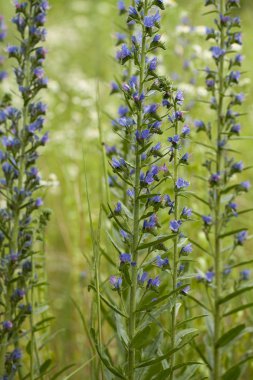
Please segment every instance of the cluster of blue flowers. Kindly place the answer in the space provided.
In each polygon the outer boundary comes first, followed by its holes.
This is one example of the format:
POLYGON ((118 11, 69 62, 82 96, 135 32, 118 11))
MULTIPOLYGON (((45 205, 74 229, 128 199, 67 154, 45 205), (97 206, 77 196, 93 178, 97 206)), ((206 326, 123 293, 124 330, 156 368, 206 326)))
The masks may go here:
MULTIPOLYGON (((167 78, 158 74, 159 60, 156 54, 159 49, 164 49, 159 32, 161 19, 160 10, 164 9, 164 1, 137 1, 127 10, 123 2, 119 2, 119 14, 127 14, 127 26, 131 31, 129 39, 121 33, 117 34, 117 48, 116 59, 125 69, 121 80, 117 80, 111 84, 111 94, 119 94, 123 100, 118 110, 118 117, 112 120, 113 129, 122 142, 122 147, 105 145, 106 152, 112 172, 109 177, 109 183, 117 198, 115 206, 110 209, 110 216, 114 226, 112 241, 116 238, 119 257, 117 273, 110 277, 110 284, 113 290, 119 293, 121 300, 124 304, 123 310, 127 310, 129 344, 126 348, 128 367, 126 371, 129 380, 133 380, 136 372, 135 367, 136 353, 132 343, 136 331, 141 327, 137 310, 141 308, 145 320, 145 309, 150 309, 152 293, 159 293, 159 287, 166 287, 173 292, 175 299, 181 294, 186 296, 190 289, 184 279, 184 273, 189 267, 183 263, 192 251, 192 246, 182 231, 184 223, 191 220, 192 210, 179 204, 179 199, 191 184, 179 175, 180 167, 189 164, 189 155, 185 150, 185 143, 190 134, 190 128, 185 122, 184 114, 181 109, 184 99, 182 91, 176 89, 167 78), (171 190, 171 194, 162 194, 159 186, 165 182, 171 190), (163 144, 159 136, 170 130, 172 135, 167 138, 167 143, 163 144), (167 241, 173 241, 172 247, 167 245, 167 241), (167 221, 162 223, 162 219, 167 221)), ((174 307, 171 315, 172 347, 175 348, 176 325, 176 308, 174 307)), ((171 368, 175 365, 172 357, 171 368)))
MULTIPOLYGON (((237 90, 242 75, 241 66, 243 58, 236 48, 242 46, 242 35, 240 29, 241 24, 240 18, 234 16, 231 9, 239 7, 239 1, 223 0, 205 0, 205 6, 211 6, 215 14, 214 27, 206 29, 206 38, 211 41, 213 45, 210 49, 214 63, 212 67, 206 67, 205 72, 206 87, 210 95, 210 107, 215 113, 215 122, 208 122, 199 119, 195 123, 197 132, 205 132, 209 142, 206 146, 208 151, 208 156, 203 166, 207 169, 208 196, 208 200, 203 202, 209 206, 208 214, 202 216, 203 229, 208 245, 208 251, 211 258, 211 268, 205 275, 199 274, 197 278, 213 289, 213 296, 215 307, 209 306, 213 311, 214 335, 209 337, 213 348, 213 364, 210 368, 212 378, 219 379, 223 373, 221 353, 218 343, 224 331, 222 321, 224 308, 218 301, 227 294, 228 289, 233 290, 228 285, 228 278, 231 285, 231 269, 236 259, 235 250, 238 246, 243 245, 247 238, 247 232, 246 228, 235 229, 235 220, 239 214, 236 199, 243 193, 248 192, 250 185, 249 181, 238 182, 238 175, 244 171, 244 163, 230 156, 231 144, 234 138, 240 135, 241 127, 239 121, 241 114, 237 108, 243 103, 245 96, 237 90)), ((232 281, 234 290, 243 282, 248 279, 250 272, 246 269, 240 273, 239 279, 232 281)))
MULTIPOLYGON (((0 154, 1 168, 0 189, 2 202, 0 212, 0 235, 1 257, 0 267, 1 281, 0 294, 1 304, 0 308, 2 319, 0 326, 0 338, 1 342, 0 357, 0 379, 11 379, 19 369, 21 365, 22 354, 20 350, 22 336, 26 335, 23 325, 27 317, 33 313, 33 300, 30 295, 32 289, 36 284, 35 269, 36 265, 35 261, 38 248, 40 221, 45 221, 42 210, 38 219, 38 210, 43 204, 43 199, 36 194, 41 187, 39 171, 36 164, 39 156, 38 148, 45 145, 48 139, 48 134, 42 132, 44 124, 47 105, 35 99, 38 92, 47 86, 47 79, 45 78, 43 66, 46 55, 46 49, 40 45, 45 40, 46 32, 44 26, 49 5, 46 0, 31 0, 24 2, 15 2, 16 15, 12 20, 18 30, 20 45, 7 47, 9 58, 14 58, 15 64, 14 72, 20 96, 22 100, 22 108, 16 108, 8 97, 2 101, 0 111, 1 145, 0 154)), ((4 28, 1 18, 1 39, 4 34, 4 28)), ((30 326, 32 335, 34 326, 30 326)))

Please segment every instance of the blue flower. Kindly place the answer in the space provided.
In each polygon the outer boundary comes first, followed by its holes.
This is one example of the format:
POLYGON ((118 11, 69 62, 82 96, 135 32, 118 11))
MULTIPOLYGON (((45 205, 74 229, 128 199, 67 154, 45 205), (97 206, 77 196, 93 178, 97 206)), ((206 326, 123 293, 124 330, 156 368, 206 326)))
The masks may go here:
POLYGON ((171 231, 176 233, 178 232, 181 225, 182 225, 182 221, 180 220, 172 220, 170 223, 170 227, 171 231))
POLYGON ((231 83, 233 83, 238 84, 240 79, 241 73, 238 71, 234 71, 230 72, 230 73, 228 78, 231 83))
POLYGON ((124 1, 120 0, 119 2, 118 0, 118 7, 119 13, 120 15, 125 13, 126 11, 126 9, 124 1))
POLYGON ((208 216, 204 216, 203 214, 202 219, 203 221, 205 226, 210 226, 212 224, 213 220, 211 216, 210 215, 208 216))
POLYGON ((220 58, 224 56, 225 52, 225 50, 220 48, 221 47, 215 46, 213 47, 210 48, 210 49, 212 53, 212 55, 215 60, 219 60, 220 58))
POLYGON ((147 141, 150 137, 150 133, 149 129, 148 129, 141 131, 137 130, 135 133, 136 138, 137 142, 141 144, 145 142, 146 139, 147 141))
POLYGON ((188 125, 184 125, 182 128, 182 136, 185 137, 190 134, 190 129, 188 125))
POLYGON ((251 185, 249 181, 245 181, 243 182, 238 185, 238 189, 241 191, 248 192, 250 188, 251 185))
POLYGON ((153 58, 149 61, 148 62, 147 67, 150 72, 151 70, 151 72, 156 70, 158 61, 157 58, 158 57, 155 57, 153 58))
POLYGON ((182 247, 181 252, 181 253, 186 254, 187 254, 187 255, 193 251, 192 245, 193 244, 189 243, 188 244, 182 247))
POLYGON ((248 233, 247 232, 245 229, 244 231, 242 231, 235 235, 235 245, 237 245, 242 246, 246 240, 247 238, 248 233))
POLYGON ((205 131, 206 127, 204 122, 201 120, 195 120, 194 124, 198 133, 200 131, 205 131))
POLYGON ((148 220, 145 219, 143 223, 143 231, 146 232, 152 232, 158 225, 158 219, 156 214, 152 214, 148 220))
POLYGON ((160 280, 159 276, 157 276, 153 279, 151 278, 148 280, 147 287, 148 288, 154 289, 160 286, 160 280))
POLYGON ((120 253, 120 262, 121 266, 123 264, 131 263, 131 254, 126 253, 122 253, 121 255, 120 253))
POLYGON ((184 164, 188 164, 189 157, 189 153, 185 153, 180 159, 180 163, 184 164))
POLYGON ((140 274, 138 274, 137 279, 139 285, 141 286, 145 285, 144 284, 148 279, 148 274, 147 272, 143 272, 140 276, 140 274))
POLYGON ((176 189, 179 190, 183 188, 189 187, 190 183, 182 178, 178 178, 176 182, 176 189))
POLYGON ((144 107, 144 113, 149 115, 153 115, 156 114, 157 110, 159 106, 158 104, 151 104, 144 107))
POLYGON ((168 140, 172 145, 173 147, 177 147, 179 145, 180 141, 180 136, 178 135, 174 135, 176 136, 170 137, 169 136, 168 140))
POLYGON ((117 202, 116 206, 114 210, 114 214, 119 215, 120 215, 122 210, 122 206, 121 202, 117 202))
POLYGON ((118 291, 121 289, 122 283, 122 279, 121 277, 111 276, 109 282, 110 280, 110 284, 114 287, 113 288, 118 291))
POLYGON ((116 56, 117 60, 121 62, 121 63, 125 63, 126 61, 127 60, 131 58, 132 57, 132 53, 131 52, 127 46, 128 45, 124 44, 121 46, 121 50, 117 52, 116 56))
POLYGON ((181 106, 183 103, 184 99, 183 92, 179 90, 180 91, 177 91, 175 98, 176 103, 181 106))
POLYGON ((162 259, 161 256, 158 255, 156 258, 156 263, 158 267, 163 269, 169 266, 169 260, 168 258, 162 259))
POLYGON ((149 16, 145 16, 144 19, 144 25, 147 29, 154 28, 152 27, 157 26, 160 21, 160 17, 161 18, 159 13, 158 11, 155 15, 149 16))
POLYGON ((212 271, 208 271, 207 273, 206 271, 205 277, 207 282, 210 283, 211 283, 214 277, 215 277, 215 273, 212 271))
POLYGON ((220 173, 214 173, 213 175, 212 173, 209 179, 209 182, 211 186, 214 186, 219 184, 221 179, 221 177, 220 173))
POLYGON ((250 277, 251 271, 247 269, 243 270, 240 272, 240 280, 243 281, 248 281, 250 277))
POLYGON ((186 219, 191 217, 192 215, 192 209, 188 208, 189 207, 184 207, 181 213, 181 217, 185 218, 186 219))
POLYGON ((121 170, 125 167, 127 166, 125 160, 122 158, 117 159, 113 157, 112 160, 112 167, 117 170, 121 170))

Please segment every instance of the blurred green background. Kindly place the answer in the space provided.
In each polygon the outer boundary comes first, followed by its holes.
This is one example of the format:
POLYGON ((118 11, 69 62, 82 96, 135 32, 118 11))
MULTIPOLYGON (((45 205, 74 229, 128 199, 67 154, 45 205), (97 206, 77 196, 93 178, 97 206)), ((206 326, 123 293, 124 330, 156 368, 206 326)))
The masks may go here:
MULTIPOLYGON (((55 335, 52 341, 52 351, 60 368, 69 362, 82 363, 88 358, 88 342, 83 330, 79 317, 71 301, 71 296, 77 301, 88 317, 90 298, 87 291, 87 285, 90 280, 90 269, 85 258, 92 251, 86 198, 85 193, 83 154, 86 158, 87 172, 94 222, 98 219, 99 204, 101 197, 101 178, 102 174, 101 153, 99 146, 98 121, 96 106, 98 86, 102 126, 105 140, 111 141, 110 121, 104 112, 116 114, 116 106, 114 97, 109 97, 110 83, 118 69, 113 59, 115 54, 114 41, 114 33, 124 21, 117 16, 117 7, 116 0, 52 0, 47 25, 48 31, 47 46, 49 51, 46 68, 50 82, 48 91, 42 94, 49 106, 47 121, 47 128, 50 132, 50 142, 42 154, 40 161, 42 176, 48 185, 46 204, 53 212, 47 235, 47 265, 49 281, 48 295, 52 313, 56 318, 51 329, 55 335)), ((166 10, 163 23, 163 31, 166 41, 167 49, 163 56, 164 68, 167 75, 175 77, 178 73, 186 89, 185 98, 188 103, 193 97, 203 93, 203 78, 199 78, 196 84, 189 86, 192 72, 184 73, 182 69, 184 56, 196 54, 191 68, 195 71, 207 65, 207 58, 203 51, 209 49, 209 43, 204 44, 202 33, 205 24, 210 24, 209 16, 203 17, 204 8, 201 0, 169 0, 170 5, 166 10), (197 30, 193 33, 176 28, 181 19, 188 15, 190 24, 198 26, 197 30), (187 39, 191 46, 181 47, 187 39)), ((242 120, 244 136, 252 135, 253 105, 253 89, 252 85, 253 73, 253 37, 252 30, 253 0, 242 0, 242 7, 239 12, 242 19, 244 39, 243 53, 245 57, 244 65, 243 88, 247 95, 247 99, 242 111, 246 113, 242 120)), ((5 15, 9 30, 8 41, 15 42, 15 31, 9 20, 12 15, 13 9, 11 0, 1 0, 0 13, 5 15)), ((243 146, 241 159, 249 165, 253 162, 253 140, 244 140, 234 145, 243 146)), ((190 170, 194 173, 203 150, 195 146, 192 158, 193 163, 190 170)), ((191 118, 201 118, 203 114, 202 105, 197 104, 191 111, 191 118)), ((252 193, 241 200, 241 204, 252 207, 253 198, 252 193)), ((247 246, 247 254, 251 256, 251 246, 250 241, 247 246)), ((246 172, 244 178, 253 177, 252 172, 246 172)), ((83 380, 83 372, 73 378, 83 380)), ((253 232, 252 218, 247 218, 253 232)), ((195 180, 191 178, 193 185, 195 180)), ((11 66, 9 70, 11 76, 11 66)))

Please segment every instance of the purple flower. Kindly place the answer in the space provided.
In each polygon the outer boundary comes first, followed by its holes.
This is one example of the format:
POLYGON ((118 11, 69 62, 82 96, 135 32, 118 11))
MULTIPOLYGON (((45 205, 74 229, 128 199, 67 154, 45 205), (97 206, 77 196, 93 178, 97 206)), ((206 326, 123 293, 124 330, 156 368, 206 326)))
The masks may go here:
POLYGON ((174 146, 172 147, 176 147, 180 142, 180 135, 176 135, 172 137, 167 138, 169 139, 167 140, 174 146))
POLYGON ((180 220, 172 220, 170 223, 170 227, 171 231, 176 233, 178 232, 181 225, 182 225, 182 221, 180 220))
POLYGON ((182 178, 178 178, 176 182, 176 189, 179 190, 183 188, 189 187, 190 183, 182 178))
POLYGON ((130 6, 129 9, 129 16, 134 19, 138 18, 138 13, 136 9, 132 6, 130 6))
POLYGON ((158 24, 160 20, 161 16, 160 18, 160 15, 158 11, 155 15, 149 16, 145 16, 144 19, 144 26, 148 29, 152 28, 158 24))
POLYGON ((150 133, 149 129, 148 129, 141 131, 137 130, 135 133, 136 138, 137 142, 141 144, 150 138, 150 133))
POLYGON ((221 177, 220 173, 215 173, 211 175, 209 179, 209 182, 211 186, 215 186, 219 184, 221 179, 221 177))
POLYGON ((118 93, 119 91, 119 87, 117 83, 115 82, 111 82, 111 90, 110 94, 118 93))
POLYGON ((190 218, 192 215, 192 209, 188 208, 189 207, 184 207, 181 213, 181 217, 185 218, 186 219, 190 218))
POLYGON ((3 329, 7 331, 10 331, 13 327, 13 323, 11 321, 7 320, 5 321, 3 321, 2 326, 3 324, 3 329))
POLYGON ((114 214, 119 215, 120 215, 122 210, 122 206, 121 202, 117 202, 116 206, 114 210, 114 214))
POLYGON ((234 126, 233 124, 230 130, 230 133, 233 134, 239 135, 241 128, 242 127, 238 124, 234 124, 234 126))
POLYGON ((20 361, 21 357, 22 359, 22 354, 20 350, 17 348, 13 350, 11 354, 11 359, 13 362, 17 362, 20 361))
POLYGON ((120 15, 125 13, 126 12, 126 8, 124 3, 125 2, 121 0, 119 1, 118 2, 118 7, 119 13, 120 15))
POLYGON ((120 253, 120 262, 121 266, 122 264, 126 264, 131 262, 131 254, 126 253, 122 253, 121 255, 120 253))
POLYGON ((250 277, 251 271, 247 269, 245 269, 241 271, 240 274, 240 280, 243 281, 248 281, 250 277))
POLYGON ((110 283, 113 287, 115 290, 119 291, 122 285, 122 279, 121 277, 111 276, 109 282, 110 280, 110 283))
POLYGON ((239 245, 242 246, 246 240, 247 238, 248 232, 245 230, 242 231, 235 235, 235 245, 239 245))
POLYGON ((238 189, 245 192, 248 192, 251 186, 251 185, 249 181, 245 181, 243 182, 238 185, 238 189))
POLYGON ((214 277, 215 277, 215 273, 212 271, 208 271, 207 273, 206 271, 205 277, 207 282, 210 283, 211 283, 214 277))
POLYGON ((119 45, 125 42, 126 38, 126 35, 122 33, 118 33, 120 32, 116 33, 117 42, 116 45, 119 45))
POLYGON ((150 61, 148 61, 147 67, 149 71, 155 71, 157 67, 157 62, 158 64, 157 59, 157 57, 152 58, 150 61))
POLYGON ((189 157, 189 153, 185 153, 180 159, 180 163, 184 164, 188 164, 189 157))
POLYGON ((204 131, 206 128, 205 123, 201 120, 195 120, 194 124, 196 128, 197 132, 202 131, 204 131))
POLYGON ((185 137, 190 134, 190 129, 188 125, 184 125, 182 129, 182 136, 185 137))
POLYGON ((117 159, 113 157, 112 160, 112 167, 117 170, 121 170, 125 167, 127 166, 125 160, 122 158, 117 159))
POLYGON ((42 206, 43 205, 43 201, 42 198, 38 198, 36 199, 34 204, 36 208, 38 208, 42 206))
POLYGON ((148 274, 147 272, 143 272, 142 275, 138 274, 137 278, 138 284, 142 286, 148 279, 148 274))
POLYGON ((158 225, 158 219, 156 214, 152 214, 148 220, 145 219, 143 223, 143 231, 146 232, 152 232, 158 225))
POLYGON ((160 280, 159 276, 156 276, 153 280, 151 277, 148 281, 147 286, 147 288, 151 288, 152 289, 156 288, 160 286, 160 280))
POLYGON ((184 99, 183 92, 179 90, 180 91, 177 91, 175 98, 176 103, 181 106, 183 103, 184 99))
POLYGON ((193 251, 192 244, 190 243, 189 242, 186 246, 182 247, 181 252, 181 253, 186 254, 187 254, 187 255, 193 251))
POLYGON ((210 49, 212 53, 212 55, 215 60, 219 60, 220 58, 224 56, 225 52, 225 50, 220 48, 221 47, 215 46, 213 47, 210 48, 210 49))
POLYGON ((211 216, 210 215, 208 216, 204 216, 203 214, 202 219, 203 221, 205 226, 210 226, 212 224, 213 220, 211 216))
POLYGON ((229 78, 228 76, 230 82, 233 83, 238 84, 240 79, 241 73, 238 71, 232 71, 231 73, 230 71, 229 78))
POLYGON ((242 171, 244 167, 243 163, 241 160, 240 162, 234 163, 231 168, 231 174, 238 173, 242 172, 242 171))
POLYGON ((169 260, 168 258, 162 259, 161 256, 157 256, 156 259, 156 263, 158 267, 163 269, 169 266, 169 260))
POLYGON ((131 52, 127 46, 126 44, 123 44, 120 51, 118 51, 116 56, 117 60, 121 62, 122 63, 123 63, 128 59, 132 57, 132 53, 131 52))
POLYGON ((119 229, 121 230, 119 231, 121 236, 122 236, 124 242, 128 242, 129 238, 129 234, 125 231, 123 229, 119 229))
POLYGON ((156 114, 157 110, 159 106, 158 104, 151 104, 144 107, 144 113, 149 115, 149 114, 151 115, 156 114))

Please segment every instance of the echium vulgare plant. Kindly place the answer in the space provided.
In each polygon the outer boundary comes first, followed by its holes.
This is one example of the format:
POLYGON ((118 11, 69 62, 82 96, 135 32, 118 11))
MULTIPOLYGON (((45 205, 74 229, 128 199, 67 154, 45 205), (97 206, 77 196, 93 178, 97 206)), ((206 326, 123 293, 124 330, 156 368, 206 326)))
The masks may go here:
POLYGON ((43 211, 39 210, 43 204, 43 199, 36 194, 41 187, 39 172, 36 164, 39 156, 38 149, 46 144, 49 135, 42 132, 46 110, 46 105, 35 99, 40 90, 47 87, 47 80, 44 75, 43 65, 47 51, 40 44, 45 40, 46 32, 44 27, 48 5, 47 0, 29 0, 25 2, 15 2, 16 13, 12 20, 16 27, 19 34, 19 46, 8 46, 7 50, 9 57, 14 59, 16 63, 14 70, 19 96, 17 109, 8 96, 1 104, 0 113, 1 148, 0 152, 1 168, 0 190, 1 198, 0 221, 0 242, 1 250, 0 273, 0 380, 13 379, 17 372, 20 379, 26 378, 33 379, 38 376, 43 375, 40 371, 41 367, 39 349, 36 340, 36 332, 43 324, 37 326, 35 315, 40 313, 35 300, 36 289, 41 285, 35 272, 41 255, 40 238, 40 223, 44 223, 47 218, 43 211), (25 350, 29 355, 29 360, 25 360, 25 350))
POLYGON ((207 294, 202 304, 210 314, 211 326, 209 330, 208 342, 205 342, 205 348, 211 347, 211 350, 198 347, 210 370, 210 378, 215 380, 235 378, 240 378, 241 366, 251 357, 246 354, 236 363, 237 354, 233 350, 238 344, 232 345, 236 337, 241 339, 247 331, 246 327, 237 317, 237 313, 252 305, 242 302, 239 307, 232 303, 253 287, 244 283, 249 277, 248 263, 244 263, 236 254, 236 250, 243 245, 247 238, 247 227, 237 228, 236 222, 240 214, 244 214, 250 210, 238 210, 237 198, 242 194, 249 191, 250 183, 246 181, 238 182, 238 175, 246 169, 242 161, 237 161, 231 154, 231 142, 240 135, 241 128, 238 119, 241 115, 237 108, 243 103, 244 94, 237 90, 242 74, 241 70, 242 56, 235 47, 242 46, 241 23, 240 18, 233 15, 233 8, 239 7, 239 0, 206 0, 205 5, 212 7, 211 11, 215 16, 215 27, 207 28, 207 40, 212 41, 211 51, 214 63, 212 68, 205 68, 206 86, 210 94, 210 107, 215 113, 215 120, 211 122, 203 120, 197 120, 195 124, 198 131, 204 131, 209 142, 204 144, 208 155, 204 165, 208 173, 208 199, 202 199, 205 205, 209 206, 208 212, 202 216, 204 235, 208 245, 205 251, 210 255, 210 268, 207 273, 198 275, 198 280, 204 282, 207 294), (237 267, 242 268, 238 276, 237 267), (232 317, 233 325, 229 326, 232 317))
MULTIPOLYGON (((185 279, 185 272, 188 267, 188 255, 193 249, 182 231, 183 225, 186 221, 191 219, 191 209, 178 203, 190 183, 180 176, 180 167, 188 165, 189 155, 184 150, 184 142, 189 136, 190 128, 184 124, 184 116, 181 107, 183 103, 183 93, 174 88, 169 80, 157 73, 158 59, 155 54, 159 48, 164 48, 159 32, 160 26, 160 10, 164 9, 163 0, 139 0, 128 9, 127 22, 135 22, 134 31, 130 44, 122 41, 116 56, 117 61, 125 68, 132 62, 132 76, 122 83, 118 81, 114 88, 114 93, 118 93, 123 101, 120 117, 113 121, 113 130, 122 139, 127 139, 130 152, 126 161, 122 156, 122 151, 114 146, 107 152, 110 158, 110 165, 119 185, 127 183, 127 205, 117 198, 113 207, 109 206, 110 215, 114 228, 110 238, 118 256, 116 266, 117 270, 110 278, 109 283, 100 287, 107 295, 100 295, 101 302, 112 310, 114 317, 108 318, 108 310, 105 316, 116 333, 114 341, 118 344, 117 361, 115 365, 108 347, 112 345, 112 340, 103 348, 100 332, 92 331, 103 366, 102 371, 110 371, 118 378, 133 380, 138 378, 145 379, 174 378, 177 369, 181 370, 187 364, 181 349, 197 334, 195 329, 181 330, 178 323, 178 314, 180 306, 190 289, 185 279), (162 183, 173 189, 170 195, 161 193, 162 183), (161 134, 171 131, 166 143, 162 144, 161 134), (175 354, 180 355, 180 361, 176 360, 175 354), (112 296, 112 290, 117 294, 117 298, 112 296), (161 228, 165 234, 158 233, 161 228)), ((95 285, 90 286, 97 292, 95 285)))

